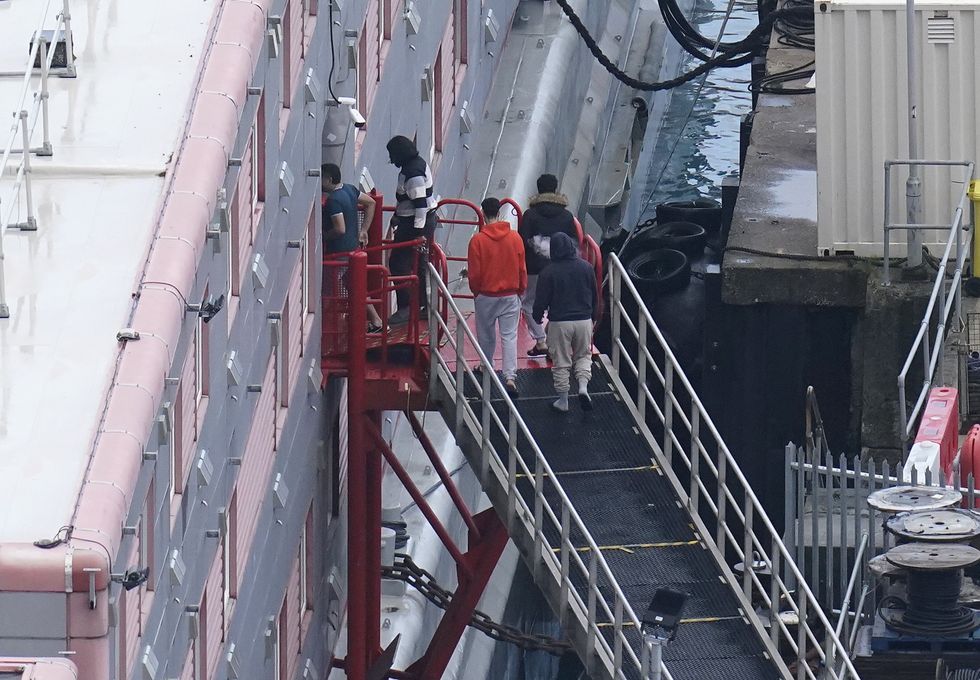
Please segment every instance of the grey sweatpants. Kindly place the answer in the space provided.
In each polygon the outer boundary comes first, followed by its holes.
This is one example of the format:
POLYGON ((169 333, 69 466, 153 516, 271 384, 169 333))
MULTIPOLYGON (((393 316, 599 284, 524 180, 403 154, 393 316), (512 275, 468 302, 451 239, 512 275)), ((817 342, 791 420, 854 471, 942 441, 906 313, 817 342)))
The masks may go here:
POLYGON ((574 369, 574 375, 578 382, 588 382, 591 376, 591 354, 592 320, 581 320, 579 321, 549 321, 547 328, 547 340, 553 365, 553 378, 556 391, 560 394, 568 393, 570 372, 574 369))
POLYGON ((522 299, 522 305, 523 313, 529 334, 536 342, 543 342, 546 338, 546 333, 543 325, 534 321, 533 316, 533 308, 535 300, 535 294, 538 275, 531 275, 529 274, 525 293, 522 299))
POLYGON ((518 295, 514 294, 500 297, 477 295, 474 300, 477 337, 480 347, 492 365, 496 348, 496 331, 499 324, 502 349, 502 373, 505 380, 516 378, 517 360, 517 332, 521 309, 521 301, 518 295))

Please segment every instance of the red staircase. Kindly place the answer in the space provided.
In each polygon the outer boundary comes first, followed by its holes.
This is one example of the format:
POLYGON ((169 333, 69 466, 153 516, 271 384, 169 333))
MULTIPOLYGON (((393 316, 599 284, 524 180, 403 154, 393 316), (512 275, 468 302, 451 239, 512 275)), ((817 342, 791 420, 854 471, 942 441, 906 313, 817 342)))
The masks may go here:
MULTIPOLYGON (((376 209, 368 231, 368 246, 351 253, 326 256, 323 261, 322 296, 321 365, 323 385, 332 377, 347 377, 348 443, 348 651, 346 659, 333 662, 353 680, 404 678, 435 680, 441 677, 505 546, 508 534, 493 508, 475 515, 468 509, 414 412, 437 409, 428 392, 432 352, 438 352, 442 333, 449 329, 448 300, 442 295, 435 296, 441 309, 420 310, 420 276, 429 276, 423 239, 398 243, 382 230, 383 215, 387 210, 380 195, 374 194, 376 209), (384 651, 380 647, 381 515, 381 491, 385 465, 396 474, 457 564, 457 585, 451 601, 424 655, 404 671, 391 670, 395 643, 384 651), (418 439, 467 526, 466 549, 457 545, 380 432, 381 414, 385 410, 404 411, 418 439), (407 324, 389 328, 392 298, 399 289, 409 291, 411 313, 407 324), (386 267, 390 256, 396 248, 413 248, 416 263, 410 274, 396 276, 386 267), (383 322, 381 332, 367 332, 368 306, 374 307, 383 322)), ((481 211, 470 201, 446 198, 439 205, 473 213, 473 219, 441 219, 442 224, 478 230, 485 223, 481 211)), ((464 257, 448 257, 435 242, 428 244, 428 260, 446 283, 449 260, 466 262, 464 257)), ((578 228, 582 256, 594 266, 601 286, 602 262, 598 245, 578 228)), ((520 207, 511 199, 504 199, 521 218, 520 207)), ((461 293, 453 297, 472 298, 461 293)))

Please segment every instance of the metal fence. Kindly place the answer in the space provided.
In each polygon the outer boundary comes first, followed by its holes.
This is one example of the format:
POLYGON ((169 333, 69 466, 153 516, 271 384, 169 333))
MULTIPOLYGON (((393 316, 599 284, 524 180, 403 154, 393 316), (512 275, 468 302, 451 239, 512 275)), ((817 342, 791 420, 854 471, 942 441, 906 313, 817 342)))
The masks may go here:
MULTIPOLYGON (((885 515, 868 506, 867 499, 873 491, 903 484, 901 466, 882 461, 835 455, 815 447, 798 447, 791 443, 786 446, 785 479, 784 542, 794 554, 796 562, 824 610, 839 613, 838 629, 846 619, 852 632, 841 637, 852 653, 858 622, 869 622, 877 606, 877 596, 867 568, 869 560, 888 551, 894 544, 894 537, 883 528, 885 515)), ((963 494, 963 507, 976 507, 977 497, 974 478, 971 473, 958 490, 963 494)), ((950 486, 945 478, 934 479, 927 470, 923 478, 914 481, 943 488, 950 486)), ((959 459, 953 462, 951 479, 960 480, 959 459)))
POLYGON ((8 228, 34 232, 37 228, 31 184, 31 155, 52 155, 53 150, 50 137, 48 76, 56 73, 70 77, 75 75, 69 0, 47 0, 32 39, 32 44, 26 64, 22 70, 0 72, 0 77, 22 77, 21 88, 13 100, 12 119, 0 159, 0 182, 4 182, 8 173, 15 174, 10 187, 4 187, 11 195, 10 205, 6 210, 0 201, 0 318, 8 318, 10 313, 6 295, 4 261, 4 235, 8 228), (65 66, 58 69, 51 68, 63 40, 65 66), (53 30, 45 30, 51 11, 60 2, 61 8, 56 17, 56 24, 53 30), (39 122, 43 130, 40 147, 31 146, 39 122), (12 158, 20 158, 20 163, 15 172, 10 166, 12 158), (15 213, 19 219, 22 209, 25 215, 24 220, 15 222, 15 213), (35 89, 34 77, 37 72, 40 78, 35 89), (23 188, 23 208, 19 200, 23 188))
POLYGON ((796 661, 796 678, 858 678, 846 649, 799 568, 793 550, 783 542, 687 378, 618 258, 611 254, 609 266, 610 309, 612 332, 612 368, 628 385, 631 398, 627 402, 649 437, 659 445, 658 460, 671 478, 680 499, 685 502, 704 539, 721 563, 729 565, 731 555, 746 565, 762 565, 764 569, 744 568, 738 578, 727 568, 725 573, 758 631, 766 633, 774 659, 780 660, 779 648, 791 649, 796 661), (822 670, 814 671, 804 661, 810 649, 816 649, 822 670), (781 612, 790 610, 800 623, 794 631, 785 624, 781 612), (763 622, 755 608, 759 602, 767 620, 763 622), (763 572, 771 575, 767 585, 758 575, 763 572), (714 542, 707 525, 714 526, 714 542))
POLYGON ((920 326, 898 377, 900 430, 903 446, 907 449, 910 438, 942 362, 946 335, 952 322, 959 323, 961 318, 961 286, 965 261, 969 250, 969 238, 964 237, 963 218, 974 169, 973 161, 913 160, 886 160, 884 186, 884 285, 890 285, 890 235, 892 230, 948 230, 948 236, 944 253, 938 264, 938 272, 920 326), (893 223, 890 216, 890 197, 891 169, 896 166, 934 166, 943 167, 956 166, 965 168, 960 196, 949 223, 943 224, 893 223), (921 351, 922 384, 910 408, 906 400, 906 383, 921 351), (951 278, 947 281, 951 261, 954 266, 951 278))

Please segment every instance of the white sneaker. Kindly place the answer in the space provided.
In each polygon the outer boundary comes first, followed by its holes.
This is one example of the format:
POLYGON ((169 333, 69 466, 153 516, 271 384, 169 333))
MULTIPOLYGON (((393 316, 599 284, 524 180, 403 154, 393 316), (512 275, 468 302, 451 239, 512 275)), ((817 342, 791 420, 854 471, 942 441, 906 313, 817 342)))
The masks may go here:
POLYGON ((562 412, 567 412, 569 409, 568 398, 568 394, 563 394, 558 397, 559 398, 550 405, 556 410, 562 412))

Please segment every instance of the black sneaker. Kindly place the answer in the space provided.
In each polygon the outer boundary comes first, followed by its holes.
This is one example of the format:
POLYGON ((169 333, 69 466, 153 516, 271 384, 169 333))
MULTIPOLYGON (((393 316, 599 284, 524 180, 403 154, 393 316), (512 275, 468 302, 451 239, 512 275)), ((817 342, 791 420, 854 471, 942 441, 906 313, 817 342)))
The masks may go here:
POLYGON ((527 356, 533 358, 543 358, 548 356, 548 348, 539 348, 536 344, 527 351, 527 356))
POLYGON ((505 390, 510 397, 515 398, 519 396, 519 391, 514 380, 513 379, 509 379, 505 381, 505 390))
POLYGON ((408 307, 399 309, 389 317, 389 327, 391 327, 404 324, 408 322, 410 317, 410 311, 408 307))
POLYGON ((590 395, 586 392, 580 392, 578 395, 579 402, 583 410, 593 410, 593 403, 590 395))

